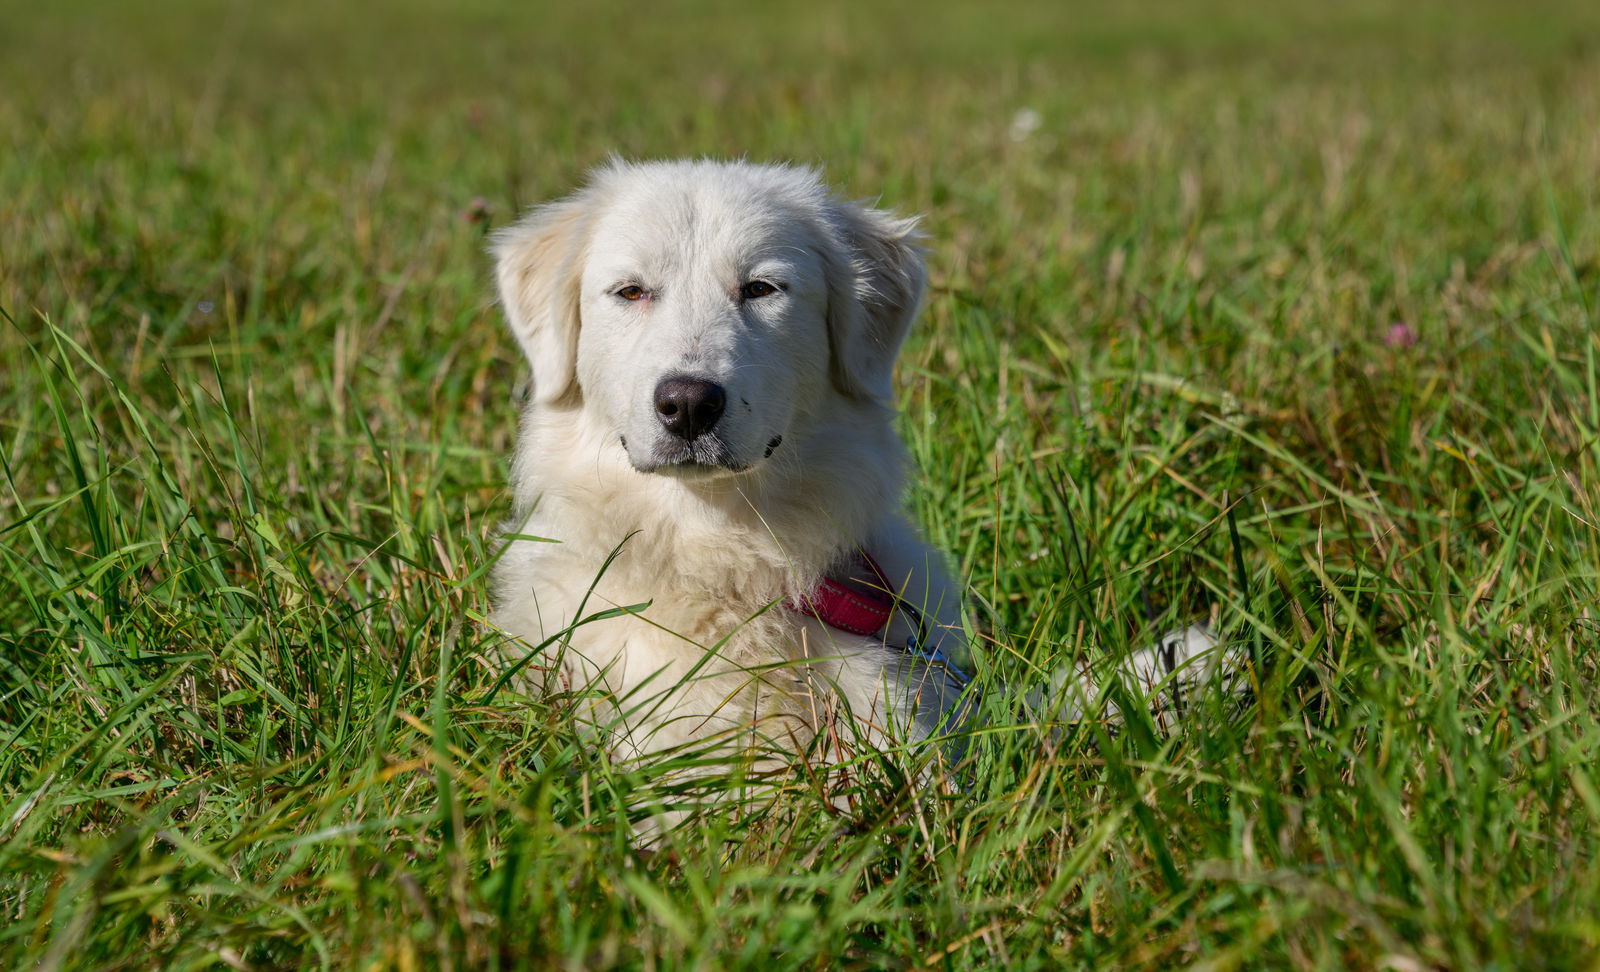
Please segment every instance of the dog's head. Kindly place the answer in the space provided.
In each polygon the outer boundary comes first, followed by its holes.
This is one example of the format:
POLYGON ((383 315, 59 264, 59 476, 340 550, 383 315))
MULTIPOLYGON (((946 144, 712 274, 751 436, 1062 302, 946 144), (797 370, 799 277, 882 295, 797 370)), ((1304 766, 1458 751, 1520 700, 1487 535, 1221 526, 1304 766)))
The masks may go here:
POLYGON ((580 192, 540 208, 494 238, 499 293, 510 325, 532 366, 533 406, 588 408, 615 432, 616 444, 638 471, 695 477, 749 471, 781 447, 796 418, 826 405, 828 398, 887 404, 894 359, 917 311, 926 276, 912 221, 835 197, 810 169, 703 161, 607 165, 580 192))

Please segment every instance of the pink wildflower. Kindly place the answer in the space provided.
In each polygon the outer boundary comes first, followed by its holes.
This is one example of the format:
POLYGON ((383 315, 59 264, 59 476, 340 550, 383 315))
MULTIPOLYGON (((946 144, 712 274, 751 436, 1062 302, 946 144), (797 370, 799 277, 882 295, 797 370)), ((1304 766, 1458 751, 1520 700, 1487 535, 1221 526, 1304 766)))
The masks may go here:
POLYGON ((1419 335, 1413 326, 1407 322, 1397 321, 1390 325, 1383 339, 1385 345, 1391 348, 1409 348, 1415 345, 1419 339, 1419 335))

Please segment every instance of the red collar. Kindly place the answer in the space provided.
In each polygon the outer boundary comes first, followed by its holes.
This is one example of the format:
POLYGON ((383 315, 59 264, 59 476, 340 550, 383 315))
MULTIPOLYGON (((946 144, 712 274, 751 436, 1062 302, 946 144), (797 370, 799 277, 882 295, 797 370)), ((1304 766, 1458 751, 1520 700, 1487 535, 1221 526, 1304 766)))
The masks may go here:
POLYGON ((832 627, 855 634, 867 636, 879 633, 886 628, 895 608, 896 600, 893 588, 876 560, 863 551, 858 551, 840 577, 826 576, 807 594, 791 598, 787 604, 790 608, 815 618, 832 627))

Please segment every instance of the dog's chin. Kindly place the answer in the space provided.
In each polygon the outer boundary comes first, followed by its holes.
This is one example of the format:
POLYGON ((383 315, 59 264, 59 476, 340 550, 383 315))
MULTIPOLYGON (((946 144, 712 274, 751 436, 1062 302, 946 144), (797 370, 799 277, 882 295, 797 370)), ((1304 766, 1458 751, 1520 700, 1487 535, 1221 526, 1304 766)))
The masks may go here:
POLYGON ((748 465, 709 465, 693 461, 663 464, 649 470, 650 473, 687 481, 707 481, 727 479, 749 471, 752 467, 748 465))
POLYGON ((754 465, 735 456, 725 443, 713 434, 706 434, 690 442, 678 440, 657 442, 646 457, 638 457, 624 445, 631 465, 638 472, 695 481, 725 478, 748 472, 754 465))

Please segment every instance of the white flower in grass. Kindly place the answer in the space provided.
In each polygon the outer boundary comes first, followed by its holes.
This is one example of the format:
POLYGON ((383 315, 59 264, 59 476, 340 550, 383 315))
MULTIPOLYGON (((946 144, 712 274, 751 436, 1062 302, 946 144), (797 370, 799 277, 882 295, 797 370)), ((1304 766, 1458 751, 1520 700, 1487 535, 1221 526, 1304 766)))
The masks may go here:
POLYGON ((1009 138, 1015 142, 1025 141, 1039 129, 1042 123, 1042 117, 1037 111, 1031 108, 1025 107, 1020 109, 1013 115, 1009 129, 1009 138))

